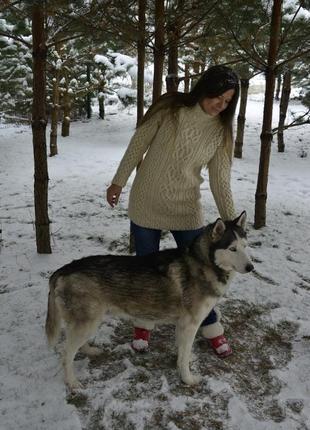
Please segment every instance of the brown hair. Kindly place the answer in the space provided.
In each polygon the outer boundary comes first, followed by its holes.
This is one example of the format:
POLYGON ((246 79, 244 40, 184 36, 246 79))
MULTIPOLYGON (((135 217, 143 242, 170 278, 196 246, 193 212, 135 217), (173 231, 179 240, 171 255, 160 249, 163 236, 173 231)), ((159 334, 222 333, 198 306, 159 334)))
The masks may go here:
POLYGON ((219 114, 220 118, 225 130, 225 144, 229 154, 230 159, 232 159, 233 142, 232 125, 237 103, 239 96, 239 81, 238 77, 233 70, 225 66, 219 65, 211 67, 203 73, 193 88, 189 93, 183 93, 179 92, 171 93, 167 93, 161 96, 148 110, 145 114, 140 124, 141 125, 150 119, 154 114, 163 109, 166 109, 173 112, 184 106, 191 107, 195 105, 207 97, 214 98, 219 96, 230 89, 235 89, 234 94, 226 109, 219 114))

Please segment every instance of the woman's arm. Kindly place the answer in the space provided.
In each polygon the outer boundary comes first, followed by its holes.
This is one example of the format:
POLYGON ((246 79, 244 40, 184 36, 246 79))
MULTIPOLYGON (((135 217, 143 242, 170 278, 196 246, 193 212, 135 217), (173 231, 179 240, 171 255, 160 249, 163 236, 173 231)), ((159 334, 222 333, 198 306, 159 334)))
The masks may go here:
POLYGON ((162 115, 162 111, 160 111, 151 118, 139 127, 137 129, 131 140, 127 149, 120 163, 116 173, 112 181, 112 184, 122 187, 126 184, 129 177, 132 172, 142 159, 144 154, 147 150, 151 144, 158 130, 161 123, 162 115))
POLYGON ((220 145, 217 149, 216 153, 208 165, 209 175, 209 179, 210 187, 218 209, 220 215, 223 220, 230 220, 235 218, 235 212, 231 189, 231 183, 230 179, 231 175, 231 162, 228 155, 227 151, 224 146, 220 145))

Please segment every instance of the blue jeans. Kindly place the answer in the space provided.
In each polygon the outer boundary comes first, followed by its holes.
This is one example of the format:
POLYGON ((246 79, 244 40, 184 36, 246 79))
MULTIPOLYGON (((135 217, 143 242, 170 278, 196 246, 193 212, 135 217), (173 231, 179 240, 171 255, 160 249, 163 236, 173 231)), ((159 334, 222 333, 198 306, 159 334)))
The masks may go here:
MULTIPOLYGON (((141 256, 149 254, 155 252, 159 251, 160 245, 161 230, 142 227, 137 225, 131 221, 131 233, 133 234, 135 242, 136 255, 141 256)), ((183 248, 190 244, 194 239, 202 233, 203 228, 192 230, 170 230, 176 242, 178 248, 183 248)), ((212 310, 211 311, 204 321, 202 322, 201 326, 209 325, 215 323, 217 319, 216 311, 212 310)))

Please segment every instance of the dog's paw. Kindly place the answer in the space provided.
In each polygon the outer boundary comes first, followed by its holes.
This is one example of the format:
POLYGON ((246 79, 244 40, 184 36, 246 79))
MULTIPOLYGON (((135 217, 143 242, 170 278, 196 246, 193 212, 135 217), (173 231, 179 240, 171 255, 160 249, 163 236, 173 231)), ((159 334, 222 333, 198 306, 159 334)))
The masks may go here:
POLYGON ((83 389, 84 388, 82 383, 76 379, 74 380, 73 380, 66 382, 66 384, 68 388, 70 391, 74 391, 79 389, 83 389))
POLYGON ((184 376, 182 376, 182 380, 185 384, 190 386, 197 385, 202 381, 202 376, 197 374, 193 374, 191 373, 184 376))
POLYGON ((91 346, 87 344, 87 345, 82 346, 80 350, 82 352, 88 356, 94 357, 99 355, 102 354, 102 349, 99 348, 94 346, 91 346))

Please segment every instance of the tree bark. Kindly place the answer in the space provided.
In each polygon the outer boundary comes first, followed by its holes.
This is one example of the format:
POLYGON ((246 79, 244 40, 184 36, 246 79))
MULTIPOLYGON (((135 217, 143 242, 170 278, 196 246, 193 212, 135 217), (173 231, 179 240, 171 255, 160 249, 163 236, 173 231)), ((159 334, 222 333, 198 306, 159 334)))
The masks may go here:
POLYGON ((278 102, 280 98, 281 83, 282 81, 281 73, 278 73, 276 81, 276 91, 275 98, 278 102))
POLYGON ((34 193, 35 215, 36 239, 37 253, 51 253, 49 220, 48 213, 48 172, 46 148, 46 127, 47 123, 46 110, 46 65, 47 49, 45 40, 44 13, 42 2, 34 1, 32 7, 32 27, 33 49, 33 95, 32 118, 33 145, 34 155, 34 193))
POLYGON ((266 212, 267 190, 270 155, 272 136, 272 120, 274 93, 276 70, 276 62, 278 49, 281 24, 281 16, 282 0, 274 0, 273 3, 269 45, 268 60, 266 71, 266 77, 265 96, 263 122, 261 136, 261 145, 259 169, 257 185, 255 197, 255 212, 254 227, 257 229, 266 225, 266 212))
POLYGON ((104 102, 105 100, 104 93, 106 81, 105 80, 106 69, 104 68, 103 67, 102 76, 100 74, 99 80, 98 93, 99 113, 99 117, 100 119, 104 119, 105 117, 105 109, 104 102))
POLYGON ((249 83, 249 79, 241 79, 241 89, 240 102, 239 113, 237 123, 237 130, 235 143, 234 154, 235 158, 242 158, 243 142, 244 136, 244 132, 246 116, 246 112, 247 102, 249 83))
MULTIPOLYGON (((144 115, 144 81, 145 59, 145 30, 146 20, 145 16, 146 10, 146 0, 139 0, 139 9, 138 13, 139 17, 139 21, 138 28, 139 26, 138 45, 138 66, 137 89, 137 117, 136 126, 138 127, 144 115)), ((130 230, 129 247, 129 252, 134 254, 135 250, 135 243, 134 236, 130 230)), ((141 164, 142 160, 137 164, 137 171, 141 164)))
POLYGON ((282 89, 279 112, 279 120, 277 138, 278 136, 278 152, 285 152, 284 133, 284 127, 289 101, 291 89, 291 72, 292 71, 288 70, 284 73, 282 89))
POLYGON ((189 63, 186 62, 185 64, 184 79, 184 92, 187 93, 190 91, 190 86, 189 69, 189 63))
POLYGON ((153 91, 152 100, 153 104, 160 96, 162 91, 162 81, 164 61, 165 52, 164 47, 164 25, 165 17, 164 0, 155 0, 155 35, 154 58, 154 66, 153 87, 153 91))
POLYGON ((146 20, 145 16, 146 10, 146 0, 139 0, 139 22, 138 27, 139 25, 138 48, 138 66, 137 89, 137 127, 144 115, 144 81, 145 59, 145 30, 146 20))
POLYGON ((167 92, 174 92, 178 91, 179 80, 178 75, 178 51, 181 34, 182 19, 184 12, 184 0, 177 0, 176 5, 176 9, 175 14, 171 13, 168 22, 167 28, 168 42, 168 74, 166 77, 166 84, 167 92))
POLYGON ((168 73, 166 77, 166 88, 167 92, 177 92, 179 83, 178 74, 178 43, 180 35, 179 30, 177 23, 170 23, 168 30, 168 39, 169 43, 168 54, 168 73))
POLYGON ((68 91, 66 91, 64 95, 63 115, 62 127, 62 131, 61 133, 62 137, 66 137, 69 136, 70 132, 70 121, 71 105, 70 94, 69 96, 68 91))
MULTIPOLYGON (((89 90, 86 95, 86 109, 87 119, 90 119, 92 114, 91 101, 91 94, 89 90)), ((89 84, 90 87, 91 76, 90 69, 90 64, 88 63, 87 62, 86 67, 87 81, 89 84)))
POLYGON ((71 98, 69 92, 68 78, 65 75, 65 86, 66 86, 63 98, 63 117, 62 126, 62 130, 61 134, 63 138, 69 136, 70 130, 70 124, 71 104, 71 98))
POLYGON ((104 101, 104 97, 105 96, 101 95, 98 97, 99 107, 99 117, 100 119, 104 119, 105 117, 105 112, 104 101))
POLYGON ((52 97, 51 120, 50 143, 50 156, 54 156, 58 154, 57 139, 58 118, 59 112, 59 89, 60 73, 60 69, 56 67, 54 71, 54 76, 52 84, 52 97))

